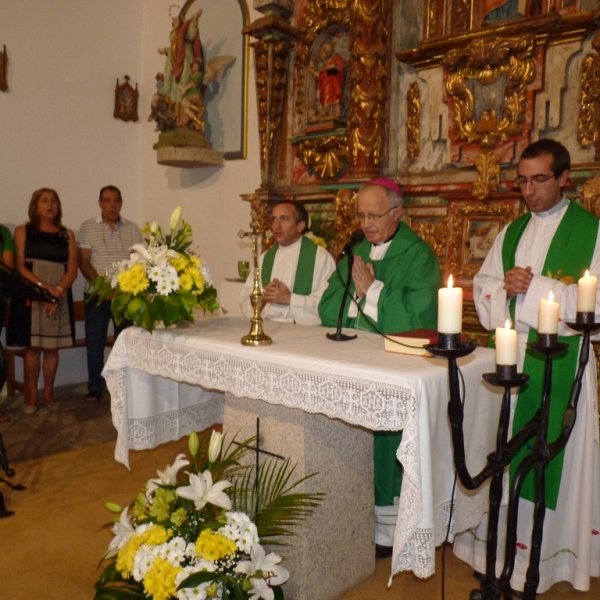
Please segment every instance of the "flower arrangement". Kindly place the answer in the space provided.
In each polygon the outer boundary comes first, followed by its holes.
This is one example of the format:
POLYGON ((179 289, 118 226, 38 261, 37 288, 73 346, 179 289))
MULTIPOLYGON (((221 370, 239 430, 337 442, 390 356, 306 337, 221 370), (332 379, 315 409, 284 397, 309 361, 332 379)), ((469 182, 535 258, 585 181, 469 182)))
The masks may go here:
POLYGON ((231 444, 223 451, 223 435, 213 430, 210 441, 207 434, 201 439, 193 432, 189 439, 190 460, 183 454, 178 455, 174 463, 157 473, 158 477, 149 480, 132 507, 123 508, 113 503, 107 503, 107 509, 121 513, 112 528, 114 536, 104 557, 111 561, 96 584, 95 600, 150 599, 154 600, 189 599, 282 600, 284 596, 281 586, 290 576, 281 564, 281 556, 266 552, 262 543, 280 544, 280 536, 293 535, 291 528, 311 514, 321 501, 321 494, 300 494, 293 490, 308 477, 291 482, 294 469, 287 460, 277 463, 275 458, 264 461, 257 471, 243 459, 252 449, 253 438, 237 446, 231 444))
POLYGON ((177 206, 171 217, 169 234, 164 236, 161 227, 156 222, 146 224, 142 231, 147 243, 133 245, 130 258, 113 264, 106 274, 95 279, 87 287, 91 302, 96 295, 99 303, 111 298, 111 311, 117 325, 127 318, 136 325, 152 331, 158 322, 168 326, 183 320, 193 322, 193 308, 199 308, 213 312, 219 308, 217 293, 208 270, 197 255, 189 250, 192 240, 192 230, 190 225, 181 219, 181 207, 177 206))
POLYGON ((326 249, 330 246, 333 241, 335 235, 335 231, 332 225, 333 217, 331 211, 323 210, 320 204, 313 211, 309 213, 309 220, 305 234, 312 241, 326 249))

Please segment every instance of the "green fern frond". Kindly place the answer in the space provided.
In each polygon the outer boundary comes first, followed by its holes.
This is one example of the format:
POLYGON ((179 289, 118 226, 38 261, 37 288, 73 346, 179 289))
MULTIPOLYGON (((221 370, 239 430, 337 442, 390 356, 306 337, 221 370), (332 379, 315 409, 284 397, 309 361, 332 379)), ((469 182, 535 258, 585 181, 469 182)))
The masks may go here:
POLYGON ((320 504, 324 495, 320 493, 298 493, 292 491, 317 473, 311 474, 293 482, 292 478, 296 467, 290 465, 289 459, 281 462, 272 457, 261 464, 257 474, 251 468, 235 482, 231 495, 234 509, 247 513, 256 524, 261 541, 268 541, 272 544, 283 544, 272 538, 294 535, 293 529, 311 515, 320 504))

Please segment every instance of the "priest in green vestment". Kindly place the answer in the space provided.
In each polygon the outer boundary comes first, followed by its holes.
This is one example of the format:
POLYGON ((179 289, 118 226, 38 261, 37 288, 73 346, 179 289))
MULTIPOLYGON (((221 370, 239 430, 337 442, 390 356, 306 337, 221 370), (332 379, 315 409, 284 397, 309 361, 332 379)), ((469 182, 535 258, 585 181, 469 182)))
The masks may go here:
MULTIPOLYGON (((275 205, 272 211, 272 233, 276 244, 259 257, 261 291, 263 295, 263 306, 261 313, 262 319, 271 319, 307 325, 320 325, 318 310, 318 304, 329 277, 336 266, 329 252, 303 235, 308 223, 308 215, 304 206, 299 202, 284 201, 275 205)), ((243 314, 251 318, 255 312, 249 299, 253 289, 254 274, 251 272, 241 292, 240 299, 240 307, 243 314)))
MULTIPOLYGON (((530 375, 530 380, 512 400, 512 434, 516 433, 540 406, 545 360, 543 356, 527 350, 526 342, 537 340, 539 300, 548 298, 550 291, 559 305, 559 341, 569 344, 568 351, 554 358, 548 442, 555 440, 562 428, 562 419, 575 375, 581 340, 565 323, 576 319, 578 282, 588 268, 592 275, 600 277, 599 219, 562 194, 570 174, 570 154, 563 145, 551 139, 541 139, 527 147, 519 160, 515 184, 520 190, 529 211, 500 232, 474 281, 474 298, 479 318, 485 328, 492 331, 510 319, 518 334, 518 370, 530 375)), ((542 543, 538 593, 542 593, 559 581, 569 581, 577 590, 588 591, 590 576, 600 576, 600 465, 599 456, 596 365, 593 352, 584 374, 575 425, 565 450, 550 462, 546 471, 545 497, 547 506, 542 543)), ((515 566, 510 586, 517 591, 523 590, 529 558, 535 499, 533 480, 530 474, 523 484, 519 506, 515 566)), ((487 516, 478 527, 454 538, 454 553, 479 571, 485 572, 487 516)), ((531 448, 526 448, 513 459, 509 472, 511 480, 517 466, 531 448)), ((504 556, 504 533, 499 536, 497 571, 504 556)), ((506 524, 506 506, 501 508, 499 532, 503 532, 506 524)), ((600 322, 600 295, 596 292, 595 321, 600 322)))
MULTIPOLYGON (((357 199, 357 215, 366 238, 355 246, 350 293, 354 301, 348 302, 341 326, 390 334, 421 328, 435 329, 437 322, 437 293, 441 277, 438 262, 429 246, 404 223, 400 221, 403 197, 400 187, 390 178, 376 178, 360 188, 357 199)), ((401 432, 378 432, 374 435, 376 536, 377 556, 391 555, 403 469, 395 456, 401 441, 401 432)), ((319 312, 323 325, 333 327, 337 325, 348 269, 348 259, 344 258, 330 280, 319 305, 319 312)))

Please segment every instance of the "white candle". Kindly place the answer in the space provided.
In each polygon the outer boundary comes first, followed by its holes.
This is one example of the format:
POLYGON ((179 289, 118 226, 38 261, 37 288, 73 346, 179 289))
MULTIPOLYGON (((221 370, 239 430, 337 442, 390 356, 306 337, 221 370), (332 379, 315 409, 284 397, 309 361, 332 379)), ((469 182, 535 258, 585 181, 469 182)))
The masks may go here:
POLYGON ((496 356, 496 365, 517 365, 517 333, 515 330, 510 328, 510 322, 508 319, 504 327, 497 327, 495 336, 496 356))
POLYGON ((559 304, 554 301, 552 290, 550 291, 548 300, 540 298, 538 324, 538 333, 549 334, 556 334, 558 330, 558 322, 559 304))
POLYGON ((595 305, 597 285, 597 276, 589 276, 589 270, 586 269, 585 276, 579 279, 578 284, 577 312, 595 312, 595 305))
POLYGON ((448 279, 448 287, 439 289, 438 294, 438 331, 442 333, 460 333, 462 330, 462 288, 458 287, 452 287, 452 274, 448 279))

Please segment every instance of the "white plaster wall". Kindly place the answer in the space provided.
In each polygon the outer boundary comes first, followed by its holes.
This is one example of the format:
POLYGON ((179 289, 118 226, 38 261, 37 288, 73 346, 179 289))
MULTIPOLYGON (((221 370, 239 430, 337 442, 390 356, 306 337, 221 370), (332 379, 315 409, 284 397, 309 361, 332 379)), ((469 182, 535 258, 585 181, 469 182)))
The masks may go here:
MULTIPOLYGON (((55 188, 61 198, 65 225, 77 232, 81 222, 97 213, 96 201, 100 187, 110 182, 121 187, 125 200, 124 216, 138 220, 139 215, 140 179, 139 145, 141 125, 114 120, 112 116, 116 79, 128 74, 134 83, 140 79, 143 0, 89 0, 83 3, 72 0, 0 0, 0 44, 7 45, 9 92, 0 93, 0 220, 12 228, 26 221, 28 204, 34 190, 45 186, 55 188)), ((82 382, 87 379, 84 350, 72 350, 63 354, 57 377, 57 384, 82 382)), ((82 298, 83 280, 80 276, 74 287, 76 298, 82 298)))
MULTIPOLYGON (((123 215, 141 224, 151 219, 166 224, 173 207, 182 204, 185 218, 193 225, 195 245, 211 269, 217 286, 222 277, 236 277, 236 261, 249 258, 249 245, 235 236, 239 229, 248 225, 249 211, 239 194, 255 191, 260 182, 257 122, 252 64, 249 71, 248 159, 228 162, 222 167, 186 170, 159 166, 156 161, 154 124, 146 121, 150 99, 155 89, 155 74, 165 66, 156 49, 166 43, 170 29, 169 1, 165 0, 0 0, 0 44, 6 44, 9 59, 8 74, 9 92, 0 93, 0 220, 12 229, 27 219, 27 207, 33 191, 42 186, 54 187, 61 197, 65 224, 77 232, 80 223, 96 214, 98 190, 109 182, 121 188, 124 200, 123 215), (115 79, 122 81, 126 73, 139 88, 139 122, 125 122, 113 118, 115 79)), ((57 385, 86 381, 85 351, 68 351, 59 366, 57 385)), ((74 287, 76 299, 82 297, 83 279, 80 275, 74 287)), ((250 19, 261 15, 252 11, 250 19)))

